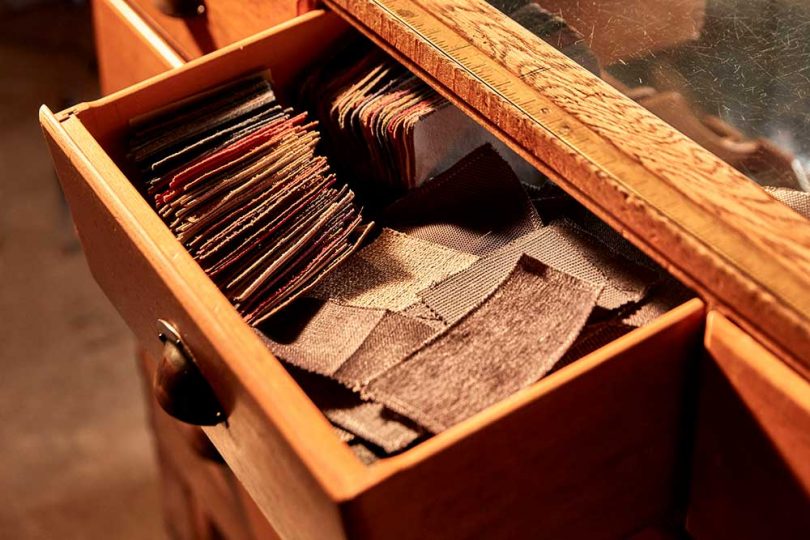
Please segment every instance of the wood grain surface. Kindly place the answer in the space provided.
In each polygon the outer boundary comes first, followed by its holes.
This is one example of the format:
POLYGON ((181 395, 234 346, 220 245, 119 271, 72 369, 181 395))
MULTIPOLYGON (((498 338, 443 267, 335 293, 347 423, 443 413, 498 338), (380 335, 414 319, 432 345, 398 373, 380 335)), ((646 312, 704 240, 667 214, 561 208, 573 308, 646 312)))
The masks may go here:
POLYGON ((94 0, 92 4, 97 56, 99 67, 99 78, 102 93, 106 95, 167 70, 182 65, 183 59, 140 17, 134 12, 124 0, 94 0))
POLYGON ((337 504, 356 490, 356 478, 366 469, 334 434, 328 422, 321 414, 141 196, 78 117, 83 116, 107 141, 120 136, 130 118, 154 109, 157 101, 172 102, 172 95, 188 95, 213 83, 223 82, 260 67, 278 66, 278 77, 291 76, 296 64, 323 54, 329 43, 347 29, 336 22, 334 15, 319 13, 307 14, 294 23, 283 24, 257 37, 258 46, 249 53, 241 46, 228 47, 199 62, 193 62, 92 103, 54 115, 44 106, 39 113, 41 122, 92 273, 147 352, 156 357, 162 353, 155 326, 156 317, 171 321, 180 331, 204 375, 227 410, 228 421, 205 431, 276 529, 286 538, 339 538, 343 536, 337 504))
POLYGON ((226 0, 208 0, 204 2, 205 10, 201 15, 181 18, 167 15, 157 7, 158 2, 154 0, 126 0, 137 13, 147 21, 149 25, 187 61, 211 52, 262 31, 296 16, 299 12, 297 0, 241 0, 237 2, 226 0))
POLYGON ((810 365, 810 222, 779 203, 734 169, 483 2, 422 0, 326 0, 327 4, 476 119, 657 260, 807 376, 810 365))

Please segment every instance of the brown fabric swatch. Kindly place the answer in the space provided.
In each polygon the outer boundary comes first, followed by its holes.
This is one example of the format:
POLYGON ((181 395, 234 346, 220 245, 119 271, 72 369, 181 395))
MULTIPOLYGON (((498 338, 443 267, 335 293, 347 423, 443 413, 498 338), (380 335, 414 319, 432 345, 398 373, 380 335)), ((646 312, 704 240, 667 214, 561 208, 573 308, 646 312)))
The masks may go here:
POLYGON ((523 256, 508 277, 486 301, 464 318, 369 384, 364 392, 367 396, 404 415, 433 432, 439 432, 476 413, 536 381, 551 368, 573 342, 588 318, 595 304, 600 288, 547 267, 536 260, 523 256))
POLYGON ((506 161, 489 145, 484 145, 432 180, 412 191, 385 209, 381 217, 381 224, 416 237, 446 246, 455 250, 480 255, 485 254, 541 227, 540 219, 520 182, 506 161))
POLYGON ((390 453, 402 450, 423 435, 423 431, 401 416, 387 409, 381 404, 363 400, 360 396, 336 382, 324 377, 293 368, 291 373, 298 383, 314 403, 332 423, 362 439, 369 442, 390 453))
POLYGON ((325 299, 332 298, 349 305, 398 311, 406 308, 419 300, 417 293, 435 283, 468 267, 477 260, 476 256, 460 252, 385 228, 374 242, 354 254, 321 281, 309 294, 315 297, 325 299))
POLYGON ((401 360, 437 332, 436 328, 419 320, 384 310, 343 305, 339 303, 311 298, 301 298, 294 302, 285 310, 265 323, 258 332, 268 347, 274 354, 288 363, 310 372, 330 377, 357 391, 370 380, 401 360))
POLYGON ((656 285, 645 302, 622 318, 622 323, 632 327, 642 327, 669 311, 695 297, 694 293, 674 278, 668 277, 656 285))
POLYGON ((788 188, 764 186, 764 190, 804 217, 810 220, 810 193, 803 191, 788 188))
POLYGON ((617 320, 610 320, 593 324, 588 324, 582 331, 573 344, 568 350, 563 357, 554 367, 552 371, 557 371, 581 358, 618 339, 636 328, 625 324, 617 320))
POLYGON ((396 313, 388 312, 378 323, 368 335, 361 345, 334 374, 334 378, 352 388, 359 389, 366 385, 369 381, 399 362, 437 332, 435 328, 423 322, 396 313))
POLYGON ((592 284, 604 286, 598 300, 598 305, 606 309, 615 309, 627 303, 639 301, 656 277, 656 273, 609 252, 605 246, 563 221, 557 221, 550 225, 526 235, 474 263, 470 267, 423 291, 419 295, 423 302, 449 325, 456 322, 477 305, 492 292, 512 269, 521 255, 526 254, 558 270, 592 284))

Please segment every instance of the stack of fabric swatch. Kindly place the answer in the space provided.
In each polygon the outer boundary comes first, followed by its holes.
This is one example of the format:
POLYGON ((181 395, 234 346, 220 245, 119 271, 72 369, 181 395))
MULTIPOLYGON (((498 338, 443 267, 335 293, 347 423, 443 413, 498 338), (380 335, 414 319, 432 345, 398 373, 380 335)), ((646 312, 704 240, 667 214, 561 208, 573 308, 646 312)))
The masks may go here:
POLYGON ((290 365, 291 372, 363 460, 370 460, 406 449, 422 438, 440 432, 533 383, 549 373, 644 324, 692 296, 659 267, 552 184, 525 189, 508 164, 491 146, 482 146, 438 177, 410 192, 380 212, 381 232, 372 242, 349 258, 302 298, 258 328, 272 351, 290 365))
POLYGON ((369 230, 353 200, 355 195, 347 186, 338 184, 325 158, 314 153, 320 136, 305 116, 279 106, 269 82, 258 74, 196 96, 133 122, 128 155, 141 174, 143 188, 164 221, 250 324, 259 323, 311 287, 357 247, 369 230))
POLYGON ((335 158, 335 165, 341 173, 345 172, 358 184, 354 186, 358 193, 373 201, 385 201, 419 185, 444 171, 480 145, 488 143, 498 149, 523 181, 530 182, 540 177, 539 173, 504 144, 395 61, 361 38, 345 44, 335 55, 312 69, 301 87, 300 96, 302 106, 310 110, 319 121, 327 141, 327 153, 335 158))

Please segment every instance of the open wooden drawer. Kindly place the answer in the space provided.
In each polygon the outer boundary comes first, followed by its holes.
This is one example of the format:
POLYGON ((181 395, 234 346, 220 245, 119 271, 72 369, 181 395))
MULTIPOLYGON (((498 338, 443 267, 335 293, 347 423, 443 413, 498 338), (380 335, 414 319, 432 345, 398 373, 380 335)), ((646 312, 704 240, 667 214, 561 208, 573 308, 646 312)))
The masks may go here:
MULTIPOLYGON (((542 381, 402 454, 365 467, 333 433, 329 424, 171 233, 124 175, 122 140, 129 119, 200 90, 260 68, 270 67, 276 87, 282 89, 352 27, 335 14, 315 11, 245 41, 103 99, 55 114, 43 108, 41 118, 57 169, 94 276, 150 354, 158 358, 162 348, 155 325, 158 318, 174 323, 227 413, 227 421, 205 431, 278 532, 288 538, 550 537, 555 538, 607 538, 624 536, 651 526, 679 522, 685 506, 690 400, 695 391, 693 372, 700 356, 705 304, 696 299, 546 378, 542 381)), ((612 214, 603 210, 598 184, 587 197, 569 179, 559 182, 617 225, 625 215, 650 210, 627 194, 628 207, 612 214)), ((640 241, 638 222, 627 235, 646 246, 659 240, 655 234, 640 241)), ((649 250, 678 275, 686 274, 654 250, 649 250)), ((511 140, 516 148, 539 164, 539 159, 511 140)), ((693 240, 685 239, 675 250, 687 250, 693 240)), ((777 216, 784 208, 769 198, 775 207, 777 216)), ((797 219, 785 209, 787 221, 797 219)))

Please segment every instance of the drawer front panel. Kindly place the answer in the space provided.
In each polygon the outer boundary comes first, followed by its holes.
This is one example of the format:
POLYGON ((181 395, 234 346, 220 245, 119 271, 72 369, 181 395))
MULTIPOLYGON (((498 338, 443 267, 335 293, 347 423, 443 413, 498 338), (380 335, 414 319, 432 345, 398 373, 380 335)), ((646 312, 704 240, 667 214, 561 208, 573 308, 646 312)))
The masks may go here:
MULTIPOLYGON (((136 106, 149 107, 149 90, 128 99, 126 90, 99 102, 99 108, 87 107, 55 116, 46 109, 41 110, 41 122, 92 273, 149 354, 159 358, 163 348, 157 336, 156 319, 167 319, 177 328, 226 411, 228 422, 205 430, 277 530, 288 538, 338 538, 343 535, 336 503, 347 496, 346 473, 362 469, 362 465, 335 436, 328 423, 246 324, 119 170, 76 114, 87 113, 86 122, 133 117, 136 106)), ((323 14, 314 13, 298 22, 269 31, 256 55, 248 59, 239 47, 221 53, 229 60, 186 74, 190 64, 163 76, 163 86, 149 82, 137 86, 151 89, 153 99, 182 90, 182 81, 205 85, 206 77, 234 77, 259 65, 272 66, 277 56, 291 58, 296 50, 302 63, 323 52, 328 45, 314 42, 313 34, 327 41, 347 29, 323 14)), ((282 78, 286 74, 282 66, 274 73, 282 78)))
POLYGON ((709 314, 706 341, 708 356, 702 370, 701 391, 688 528, 695 537, 713 539, 810 538, 810 388, 810 384, 768 352, 764 348, 721 315, 713 312, 709 314))
POLYGON ((105 95, 126 87, 172 68, 182 65, 183 59, 139 16, 134 12, 124 0, 95 0, 92 4, 97 56, 101 89, 105 95))
POLYGON ((169 16, 157 6, 161 3, 166 4, 171 3, 164 0, 127 0, 130 5, 169 43, 175 48, 183 59, 190 60, 213 51, 293 18, 299 13, 298 0, 243 0, 236 2, 225 0, 208 0, 204 2, 205 10, 202 15, 183 17, 169 16))
POLYGON ((179 477, 186 488, 190 488, 207 520, 214 523, 218 531, 228 539, 239 540, 260 539, 275 540, 278 536, 264 517, 255 513, 255 505, 224 463, 215 461, 212 456, 201 454, 196 438, 205 435, 198 432, 199 428, 183 424, 170 417, 160 409, 151 394, 150 383, 156 370, 156 361, 143 352, 139 359, 145 383, 146 399, 155 435, 157 450, 162 466, 171 468, 175 477, 179 477))
POLYGON ((451 429, 410 452, 432 451, 429 457, 416 463, 402 455, 396 475, 364 494, 347 509, 352 533, 359 538, 513 538, 596 539, 625 537, 646 527, 677 520, 684 506, 688 431, 687 403, 692 393, 693 372, 699 358, 704 314, 702 302, 695 300, 665 315, 660 320, 550 376, 525 393, 495 407, 491 414, 508 409, 510 413, 466 436, 455 439, 451 429))

